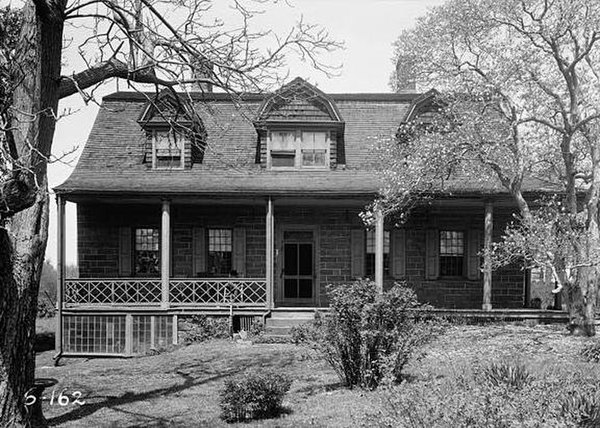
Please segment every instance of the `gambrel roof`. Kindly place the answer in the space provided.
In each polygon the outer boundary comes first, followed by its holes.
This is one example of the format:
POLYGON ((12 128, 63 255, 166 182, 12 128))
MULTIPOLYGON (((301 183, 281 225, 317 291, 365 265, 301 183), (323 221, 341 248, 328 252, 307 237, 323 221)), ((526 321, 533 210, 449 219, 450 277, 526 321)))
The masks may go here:
MULTIPOLYGON (((190 168, 175 170, 153 170, 143 163, 147 148, 147 136, 139 121, 149 117, 149 101, 157 96, 150 93, 120 92, 105 97, 79 161, 70 177, 54 190, 59 193, 74 195, 230 195, 234 196, 297 195, 352 196, 369 197, 375 195, 381 186, 373 149, 378 136, 394 136, 399 125, 414 107, 418 94, 326 94, 299 78, 270 96, 261 94, 244 94, 233 100, 230 95, 219 93, 193 93, 185 95, 202 125, 206 140, 202 163, 192 163, 190 168), (343 161, 326 170, 303 170, 291 171, 271 170, 257 163, 257 142, 260 138, 256 125, 274 122, 306 124, 327 123, 333 126, 342 125, 344 152, 343 161)), ((460 181, 445 183, 445 190, 460 193, 505 193, 498 183, 474 184, 460 181)), ((540 190, 543 186, 539 183, 531 183, 531 189, 540 190)))

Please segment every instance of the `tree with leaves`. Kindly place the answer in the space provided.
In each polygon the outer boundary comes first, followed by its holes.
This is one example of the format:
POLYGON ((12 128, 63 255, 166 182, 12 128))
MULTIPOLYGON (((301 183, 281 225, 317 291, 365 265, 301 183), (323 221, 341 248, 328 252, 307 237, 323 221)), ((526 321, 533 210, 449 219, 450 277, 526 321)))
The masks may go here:
POLYGON ((572 329, 595 335, 594 324, 598 287, 600 235, 598 207, 600 192, 600 3, 594 0, 449 0, 444 5, 431 9, 413 28, 401 34, 395 44, 396 71, 392 78, 393 88, 402 89, 408 81, 415 81, 420 88, 432 87, 439 91, 432 108, 436 115, 404 124, 396 136, 382 139, 381 143, 387 186, 382 193, 388 208, 405 211, 423 198, 450 185, 454 176, 486 188, 489 183, 498 183, 512 196, 519 211, 521 223, 508 231, 503 252, 495 258, 497 263, 509 263, 516 258, 529 260, 531 266, 552 268, 554 279, 566 293, 572 329), (523 195, 532 182, 536 187, 555 191, 559 204, 545 205, 539 213, 523 195), (548 239, 544 243, 534 237, 543 230, 548 239))
POLYGON ((301 21, 284 36, 253 29, 253 18, 267 2, 260 0, 231 0, 231 7, 236 17, 235 24, 227 25, 212 8, 217 5, 209 0, 25 0, 21 10, 4 10, 0 17, 0 200, 0 329, 3 333, 0 339, 0 426, 26 426, 28 422, 24 401, 25 393, 33 386, 35 363, 33 347, 37 298, 47 239, 48 212, 47 165, 52 159, 51 152, 60 99, 79 93, 88 102, 96 86, 113 78, 125 79, 129 85, 144 84, 157 88, 184 90, 192 84, 206 88, 213 87, 233 95, 247 91, 263 91, 281 82, 287 55, 297 54, 313 67, 328 73, 334 70, 319 59, 320 55, 340 46, 321 28, 301 21), (61 75, 61 63, 70 44, 81 54, 85 67, 72 75, 61 75))

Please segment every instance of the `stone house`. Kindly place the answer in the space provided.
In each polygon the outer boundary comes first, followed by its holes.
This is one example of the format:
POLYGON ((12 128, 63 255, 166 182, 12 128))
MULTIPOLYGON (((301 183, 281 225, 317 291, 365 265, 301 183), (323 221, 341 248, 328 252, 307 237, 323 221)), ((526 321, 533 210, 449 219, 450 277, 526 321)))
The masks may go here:
MULTIPOLYGON (((442 309, 472 312, 523 309, 529 301, 529 274, 519 266, 482 273, 481 249, 499 236, 515 210, 510 196, 492 183, 485 188, 457 181, 444 196, 417 211, 401 228, 379 215, 374 228, 367 230, 358 215, 376 195, 381 185, 374 163, 373 141, 380 134, 394 134, 402 122, 427 111, 429 94, 326 94, 298 77, 271 95, 246 94, 234 99, 225 94, 205 92, 179 96, 165 90, 159 94, 121 92, 106 96, 79 161, 71 176, 56 189, 59 217, 60 324, 56 344, 64 355, 126 355, 177 342, 180 320, 194 314, 233 316, 236 326, 243 328, 259 317, 275 330, 288 320, 327 306, 327 286, 371 276, 381 288, 395 281, 406 281, 414 287, 420 299, 442 309), (76 203, 79 278, 64 278, 64 202, 76 203)), ((529 196, 540 190, 531 186, 529 196)))

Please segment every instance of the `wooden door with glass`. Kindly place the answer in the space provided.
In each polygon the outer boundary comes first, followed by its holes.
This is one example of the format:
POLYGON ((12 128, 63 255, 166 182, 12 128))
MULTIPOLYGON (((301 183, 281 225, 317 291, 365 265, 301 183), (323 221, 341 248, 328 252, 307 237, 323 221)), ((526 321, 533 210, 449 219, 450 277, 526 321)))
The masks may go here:
POLYGON ((314 231, 310 230, 288 230, 283 232, 282 253, 282 261, 280 269, 281 288, 282 304, 286 306, 305 306, 314 304, 316 276, 315 269, 315 240, 314 231))

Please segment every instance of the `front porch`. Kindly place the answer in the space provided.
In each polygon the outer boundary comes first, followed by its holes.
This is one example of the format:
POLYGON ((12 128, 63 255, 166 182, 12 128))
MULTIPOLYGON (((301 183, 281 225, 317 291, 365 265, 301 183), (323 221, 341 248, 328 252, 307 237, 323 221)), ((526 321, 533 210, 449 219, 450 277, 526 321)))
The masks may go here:
POLYGON ((480 259, 479 250, 489 247, 511 212, 505 201, 458 200, 444 201, 400 228, 378 212, 372 231, 366 231, 357 215, 368 201, 364 198, 272 197, 167 200, 153 199, 78 199, 78 247, 80 278, 65 278, 64 257, 65 234, 64 221, 65 199, 59 195, 58 292, 59 323, 56 346, 65 355, 130 355, 177 342, 179 320, 192 315, 228 316, 241 326, 283 316, 290 310, 308 314, 327 309, 326 285, 349 283, 357 278, 372 277, 381 291, 395 281, 405 281, 415 288, 420 300, 434 304, 436 315, 492 319, 554 319, 562 317, 557 311, 526 310, 530 297, 528 277, 516 267, 493 273, 488 259, 480 259), (441 254, 445 244, 440 242, 447 234, 463 249, 452 257, 441 254), (499 221, 493 222, 494 207, 499 213, 499 221))

